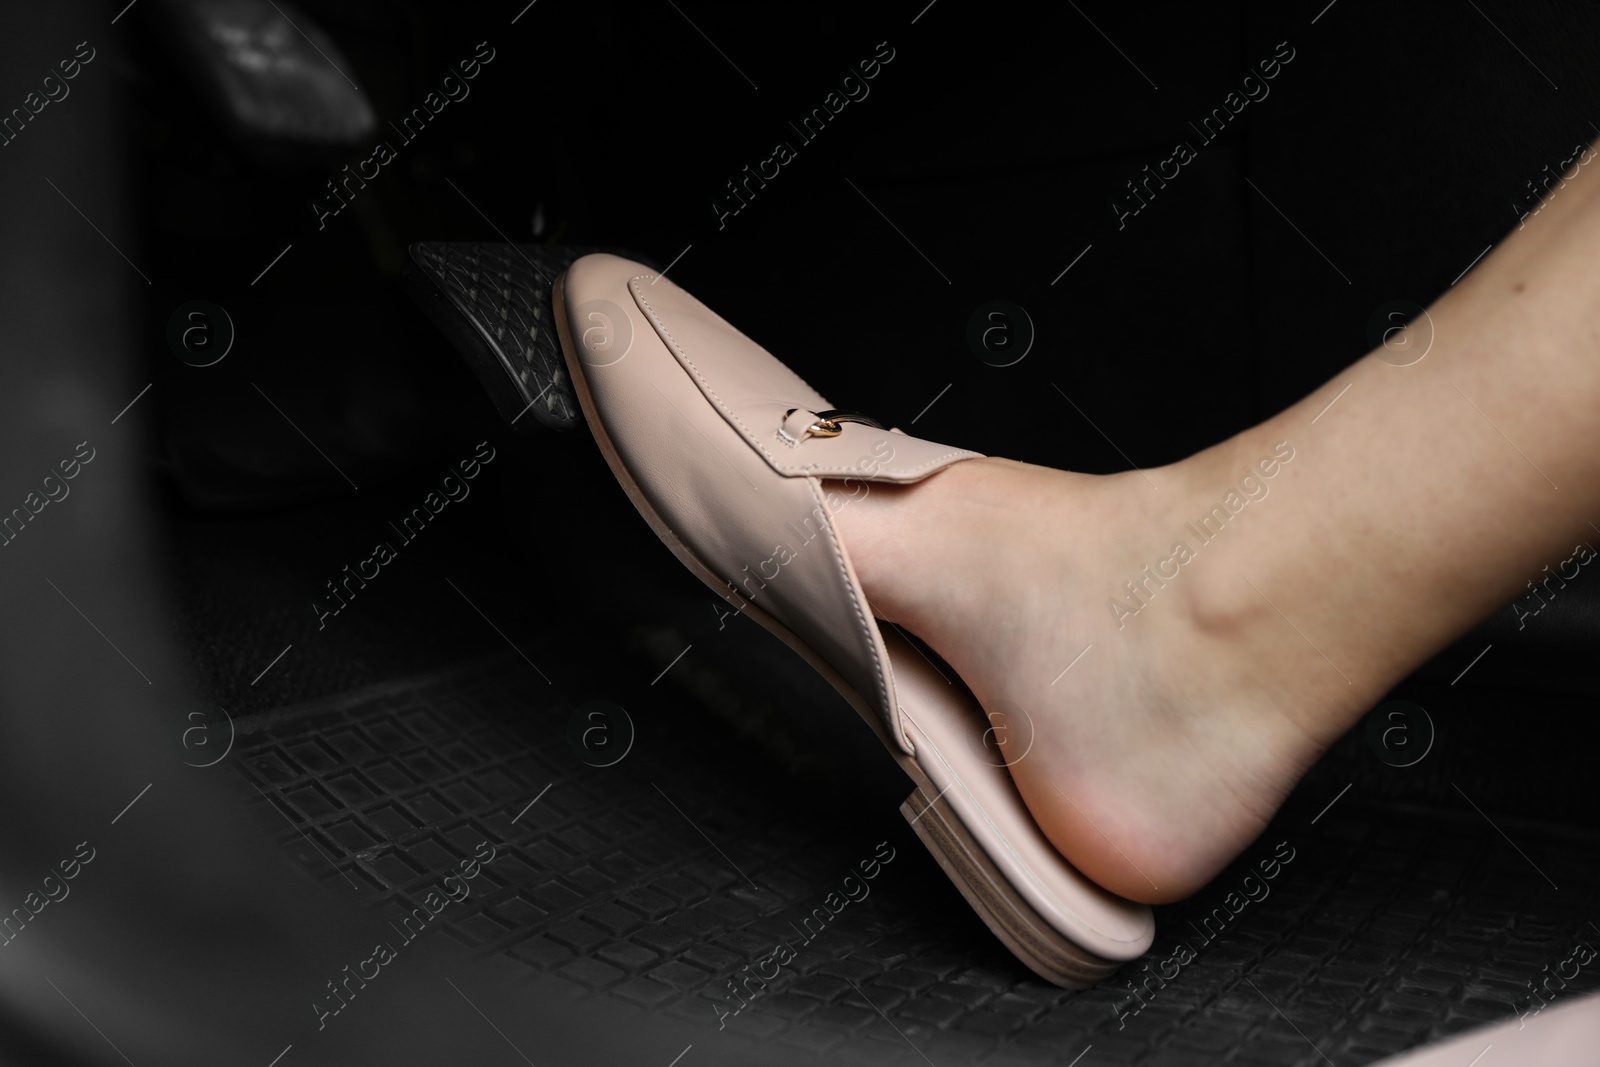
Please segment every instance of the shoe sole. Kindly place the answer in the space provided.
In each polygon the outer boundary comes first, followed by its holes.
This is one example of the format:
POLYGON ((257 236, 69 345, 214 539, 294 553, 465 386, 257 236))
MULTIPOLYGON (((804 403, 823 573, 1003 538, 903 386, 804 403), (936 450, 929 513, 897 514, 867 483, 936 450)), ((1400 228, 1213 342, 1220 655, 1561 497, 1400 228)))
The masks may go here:
MULTIPOLYGON (((913 758, 901 754, 876 711, 829 665, 783 624, 746 600, 741 612, 781 640, 836 689, 865 721, 915 786, 899 811, 964 898, 1000 941, 1023 963, 1045 980, 1068 989, 1088 989, 1120 969, 1124 962, 1100 956, 1064 936, 1019 895, 958 818, 946 814, 935 802, 940 794, 913 758)), ((729 585, 694 555, 657 514, 624 465, 597 412, 577 350, 570 335, 564 297, 565 273, 555 281, 552 296, 555 320, 565 362, 583 415, 612 473, 644 520, 683 566, 720 597, 729 585)), ((892 662, 906 662, 915 650, 891 631, 883 635, 892 662)))

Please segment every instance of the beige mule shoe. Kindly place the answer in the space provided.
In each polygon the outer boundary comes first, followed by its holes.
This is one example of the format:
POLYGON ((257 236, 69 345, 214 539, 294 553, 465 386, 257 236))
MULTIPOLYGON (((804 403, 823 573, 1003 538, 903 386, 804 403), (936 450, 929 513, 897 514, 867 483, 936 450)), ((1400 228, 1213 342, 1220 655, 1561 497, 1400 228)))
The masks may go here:
POLYGON ((876 624, 832 519, 823 479, 844 479, 852 494, 868 492, 873 483, 912 483, 978 454, 912 437, 833 407, 788 368, 676 284, 634 262, 601 253, 576 260, 556 283, 554 302, 563 351, 584 415, 612 471, 656 534, 709 587, 788 644, 828 679, 872 727, 914 786, 900 811, 975 911, 1022 962, 1054 984, 1086 988, 1148 950, 1155 926, 1150 908, 1106 893, 1068 864, 1039 830, 1011 780, 981 709, 964 689, 949 685, 897 631, 876 624))

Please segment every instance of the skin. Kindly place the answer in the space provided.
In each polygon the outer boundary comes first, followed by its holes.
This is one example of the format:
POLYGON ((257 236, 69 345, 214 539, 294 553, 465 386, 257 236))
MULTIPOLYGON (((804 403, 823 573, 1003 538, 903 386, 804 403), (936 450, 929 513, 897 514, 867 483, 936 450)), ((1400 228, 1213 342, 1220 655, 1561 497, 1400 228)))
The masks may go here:
POLYGON ((1199 889, 1254 839, 1315 759, 1408 673, 1486 616, 1516 599, 1586 540, 1600 548, 1600 284, 1600 180, 1583 171, 1427 310, 1427 318, 1273 418, 1168 467, 1106 476, 1083 475, 1000 459, 969 460, 910 487, 879 486, 835 518, 874 610, 924 639, 950 663, 987 707, 1005 699, 1026 709, 1038 734, 1032 751, 1011 768, 1021 794, 1049 839, 1086 875, 1118 894, 1151 904, 1182 899, 1199 889), (1282 442, 1295 452, 1209 544, 1187 530, 1282 442), (1195 554, 1133 614, 1114 617, 1107 600, 1130 602, 1123 585, 1167 557, 1181 539, 1195 554))

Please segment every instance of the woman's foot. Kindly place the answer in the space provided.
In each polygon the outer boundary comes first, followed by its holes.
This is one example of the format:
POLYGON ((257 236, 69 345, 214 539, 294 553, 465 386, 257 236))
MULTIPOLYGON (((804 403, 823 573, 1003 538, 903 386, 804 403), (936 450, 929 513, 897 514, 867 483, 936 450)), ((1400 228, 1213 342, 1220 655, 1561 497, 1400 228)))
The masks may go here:
MULTIPOLYGON (((1154 904, 1181 899, 1199 889, 1258 835, 1307 767, 1389 687, 1386 673, 1343 659, 1340 644, 1324 634, 1302 635, 1296 608, 1317 590, 1268 554, 1308 509, 1293 449, 1243 437, 1168 468, 1108 476, 1074 474, 1000 459, 969 460, 909 488, 879 485, 837 510, 836 522, 875 613, 923 639, 952 666, 989 712, 1020 792, 1046 835, 1083 874, 1121 896, 1154 904)), ((1279 555, 1299 551, 1291 540, 1279 555)))
POLYGON ((1308 765, 1394 684, 1484 616, 1556 577, 1555 569, 1600 555, 1600 452, 1590 447, 1600 418, 1600 371, 1593 311, 1599 298, 1600 187, 1590 179, 1505 240, 1400 334, 1292 407, 1235 437, 1169 467, 1097 478, 999 460, 967 460, 907 488, 877 484, 839 510, 836 520, 874 610, 924 639, 949 662, 996 720, 1020 792, 1045 834, 1083 874, 1125 897, 1153 903, 1180 899, 1203 885, 1257 836, 1308 765))

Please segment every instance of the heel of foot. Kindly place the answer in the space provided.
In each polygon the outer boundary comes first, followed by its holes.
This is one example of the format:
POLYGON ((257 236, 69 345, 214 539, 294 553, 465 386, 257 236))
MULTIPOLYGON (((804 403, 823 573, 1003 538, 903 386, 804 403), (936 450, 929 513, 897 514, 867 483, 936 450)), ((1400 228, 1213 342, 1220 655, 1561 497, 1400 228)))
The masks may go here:
POLYGON ((1089 989, 1118 971, 1122 963, 1100 957, 1060 934, 1018 895, 957 818, 920 787, 900 805, 900 812, 964 898, 1000 941, 1025 965, 1052 984, 1075 990, 1089 989))

